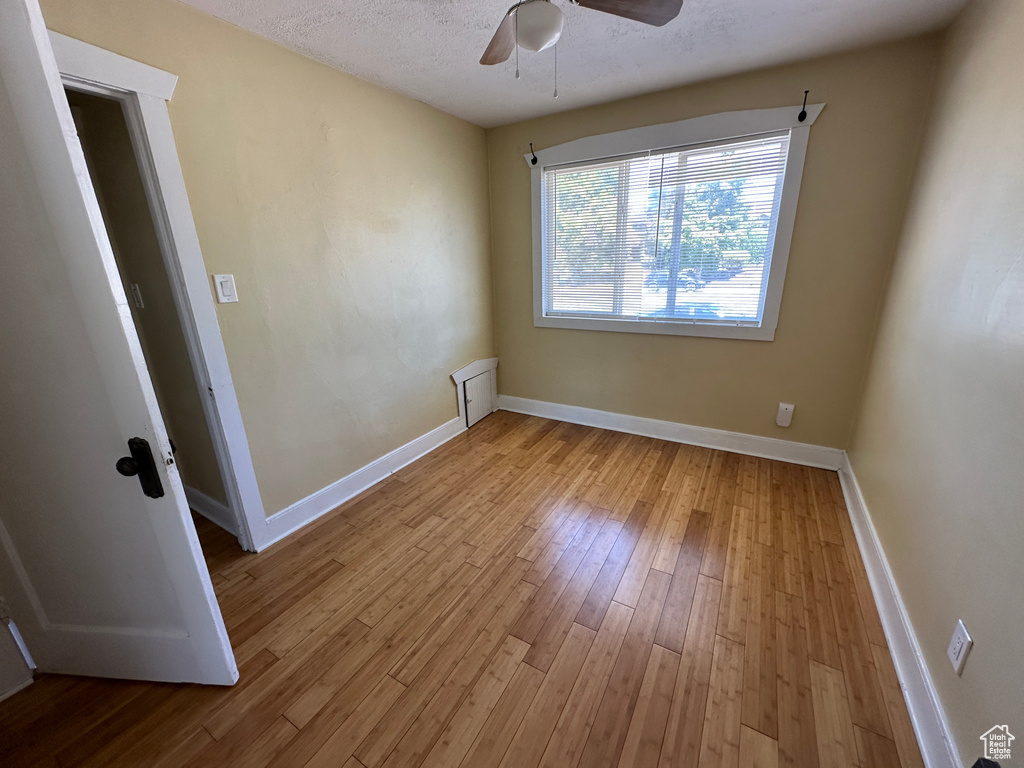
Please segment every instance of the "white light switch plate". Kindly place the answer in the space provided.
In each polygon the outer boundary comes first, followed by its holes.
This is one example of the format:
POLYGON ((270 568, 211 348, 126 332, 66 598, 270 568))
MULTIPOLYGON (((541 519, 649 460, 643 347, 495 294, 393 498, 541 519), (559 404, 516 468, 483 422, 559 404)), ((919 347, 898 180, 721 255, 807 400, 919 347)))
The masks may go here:
POLYGON ((238 302, 238 298, 233 275, 229 274, 213 275, 218 303, 231 303, 238 302))
POLYGON ((973 641, 968 632, 962 620, 958 620, 955 630, 947 651, 948 657, 958 676, 962 673, 968 655, 973 645, 973 641))

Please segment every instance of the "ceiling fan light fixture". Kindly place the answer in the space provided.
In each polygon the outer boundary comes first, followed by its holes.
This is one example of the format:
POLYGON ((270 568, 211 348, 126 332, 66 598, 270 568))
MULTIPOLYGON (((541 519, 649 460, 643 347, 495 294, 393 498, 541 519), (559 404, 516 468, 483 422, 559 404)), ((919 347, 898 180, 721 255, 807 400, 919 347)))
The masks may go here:
POLYGON ((563 15, 559 8, 547 0, 530 0, 519 5, 515 10, 517 21, 517 42, 522 48, 536 52, 544 50, 557 42, 562 31, 563 15))

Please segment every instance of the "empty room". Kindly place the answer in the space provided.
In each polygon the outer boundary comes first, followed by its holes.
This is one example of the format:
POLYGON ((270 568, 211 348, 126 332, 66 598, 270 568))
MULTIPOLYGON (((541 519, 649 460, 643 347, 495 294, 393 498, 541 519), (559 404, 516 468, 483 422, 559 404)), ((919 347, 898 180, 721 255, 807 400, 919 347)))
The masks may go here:
POLYGON ((476 768, 1007 768, 1024 762, 1024 388, 1024 3, 1015 0, 401 0, 0 0, 0 767, 476 768))

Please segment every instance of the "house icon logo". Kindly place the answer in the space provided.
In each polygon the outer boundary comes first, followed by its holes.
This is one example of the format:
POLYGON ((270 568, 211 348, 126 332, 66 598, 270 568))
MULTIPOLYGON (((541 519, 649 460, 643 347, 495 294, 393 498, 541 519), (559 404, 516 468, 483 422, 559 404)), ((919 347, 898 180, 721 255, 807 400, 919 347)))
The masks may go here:
POLYGON ((996 725, 979 738, 985 743, 984 752, 984 758, 992 760, 1007 760, 1011 758, 1011 743, 1015 738, 1009 731, 1007 725, 996 725))

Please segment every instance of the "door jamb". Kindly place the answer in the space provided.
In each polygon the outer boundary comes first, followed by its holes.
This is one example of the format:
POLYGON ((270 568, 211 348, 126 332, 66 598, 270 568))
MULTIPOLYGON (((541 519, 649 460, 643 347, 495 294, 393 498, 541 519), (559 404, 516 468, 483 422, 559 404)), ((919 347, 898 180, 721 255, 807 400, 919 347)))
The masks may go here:
POLYGON ((198 238, 177 153, 166 103, 173 94, 178 76, 52 31, 48 33, 65 87, 115 99, 122 104, 161 249, 224 486, 229 509, 237 525, 239 544, 248 551, 259 551, 266 546, 266 517, 256 478, 198 238))

